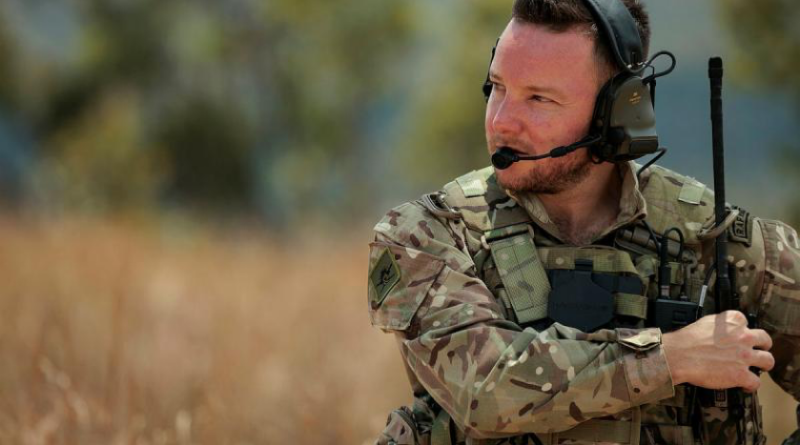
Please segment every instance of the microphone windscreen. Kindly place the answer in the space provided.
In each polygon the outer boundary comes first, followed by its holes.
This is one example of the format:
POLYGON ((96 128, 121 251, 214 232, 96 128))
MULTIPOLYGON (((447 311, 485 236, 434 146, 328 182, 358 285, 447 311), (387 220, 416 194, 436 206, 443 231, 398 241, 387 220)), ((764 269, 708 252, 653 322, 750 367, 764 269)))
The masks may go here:
POLYGON ((491 157, 491 161, 494 167, 501 170, 506 169, 519 160, 518 156, 510 149, 506 147, 503 147, 496 151, 491 157))

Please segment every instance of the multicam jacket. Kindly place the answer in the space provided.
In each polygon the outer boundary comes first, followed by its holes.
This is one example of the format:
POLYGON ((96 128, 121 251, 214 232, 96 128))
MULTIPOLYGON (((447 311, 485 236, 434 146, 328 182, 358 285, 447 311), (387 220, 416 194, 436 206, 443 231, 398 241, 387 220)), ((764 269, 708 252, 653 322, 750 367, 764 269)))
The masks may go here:
MULTIPOLYGON (((588 252, 595 258, 607 248, 611 259, 619 250, 630 250, 631 265, 614 271, 640 276, 649 301, 658 290, 654 278, 657 262, 643 249, 629 248, 616 234, 645 220, 659 236, 674 226, 682 230, 690 268, 671 275, 671 294, 683 293, 697 303, 704 279, 713 261, 713 241, 707 232, 713 221, 713 193, 700 183, 660 167, 651 167, 637 179, 634 163, 621 164, 623 191, 617 221, 586 247, 565 246, 556 227, 535 195, 510 196, 495 183, 492 167, 468 174, 445 186, 440 203, 429 198, 400 205, 390 211, 376 226, 370 255, 369 310, 372 325, 396 335, 415 396, 415 408, 394 411, 379 443, 586 443, 764 443, 757 397, 744 396, 744 413, 736 419, 729 410, 703 401, 703 394, 685 385, 674 386, 660 342, 662 332, 633 317, 619 316, 613 327, 586 332, 544 318, 521 324, 519 308, 509 303, 501 278, 504 273, 485 237, 505 219, 527 219, 540 260, 549 269, 576 267, 577 259, 588 252), (429 433, 437 415, 445 418, 445 441, 429 433)), ((800 241, 794 229, 780 222, 753 218, 742 211, 730 229, 729 262, 737 267, 736 284, 743 312, 755 315, 760 328, 767 329, 774 341, 775 367, 770 376, 784 389, 800 401, 800 267, 800 241)), ((529 287, 536 277, 525 277, 513 286, 529 287)), ((713 298, 705 300, 706 313, 714 312, 713 298)))

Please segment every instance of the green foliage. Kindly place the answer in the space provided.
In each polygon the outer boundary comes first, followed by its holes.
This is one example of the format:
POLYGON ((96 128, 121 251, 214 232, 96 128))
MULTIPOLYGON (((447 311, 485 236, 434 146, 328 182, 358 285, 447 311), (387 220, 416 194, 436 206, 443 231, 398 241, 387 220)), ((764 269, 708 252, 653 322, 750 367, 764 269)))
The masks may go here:
POLYGON ((99 98, 99 102, 86 105, 80 115, 72 117, 70 125, 55 127, 45 143, 52 153, 43 157, 34 174, 42 200, 49 204, 68 209, 81 209, 96 212, 105 212, 152 208, 157 199, 157 193, 164 180, 163 167, 146 147, 147 141, 142 140, 143 117, 137 103, 140 99, 133 90, 112 92, 99 98))
POLYGON ((159 0, 66 2, 56 6, 12 0, 0 6, 0 49, 5 55, 0 71, 0 111, 7 110, 28 128, 37 147, 36 188, 44 202, 72 209, 116 211, 130 206, 156 208, 164 203, 219 212, 238 211, 293 215, 294 202, 333 197, 339 205, 352 196, 364 198, 363 184, 342 178, 354 178, 363 167, 357 162, 341 162, 372 150, 365 136, 376 123, 373 114, 391 106, 387 98, 397 93, 396 83, 407 74, 404 66, 419 19, 421 2, 288 0, 269 1, 239 0, 228 2, 175 0, 159 0), (74 25, 71 45, 55 41, 49 33, 37 33, 46 45, 65 52, 60 58, 39 50, 26 36, 26 27, 47 25, 46 14, 67 16, 74 25), (276 168, 302 164, 296 175, 276 168), (11 26, 11 16, 24 19, 20 26, 11 26))
POLYGON ((251 195, 253 175, 247 161, 253 146, 253 133, 233 106, 227 109, 201 96, 188 98, 167 114, 166 120, 157 124, 159 132, 156 138, 164 147, 164 152, 169 161, 167 190, 170 199, 196 206, 210 206, 217 209, 237 210, 252 207, 251 195))
POLYGON ((510 5, 504 2, 479 2, 473 1, 457 15, 442 17, 441 29, 447 34, 457 33, 457 39, 450 35, 442 35, 429 41, 431 56, 426 65, 419 67, 429 78, 418 79, 410 107, 409 119, 405 125, 406 145, 401 148, 403 161, 400 165, 415 180, 437 187, 443 178, 451 178, 469 170, 485 166, 487 157, 483 148, 485 139, 483 127, 485 104, 481 90, 490 59, 492 46, 507 22, 510 12, 510 5), (425 168, 435 164, 437 168, 425 168))
POLYGON ((178 0, 91 0, 56 4, 10 0, 0 5, 0 48, 6 56, 0 68, 0 107, 30 132, 36 151, 32 174, 39 202, 68 210, 112 212, 143 208, 157 211, 168 205, 214 213, 259 213, 272 223, 290 223, 315 211, 321 216, 347 220, 386 205, 377 198, 396 187, 397 178, 425 189, 439 186, 444 179, 485 163, 482 126, 484 106, 480 88, 486 72, 491 46, 508 19, 509 3, 484 0, 403 1, 237 0, 227 2, 178 0), (66 18, 52 26, 63 31, 51 33, 45 29, 56 16, 66 18))
MULTIPOLYGON (((13 96, 13 91, 11 79, 13 75, 13 62, 15 55, 13 52, 14 46, 5 27, 0 26, 0 52, 3 56, 0 60, 0 103, 11 103, 13 96)), ((0 16, 0 23, 3 22, 1 14, 0 16)))

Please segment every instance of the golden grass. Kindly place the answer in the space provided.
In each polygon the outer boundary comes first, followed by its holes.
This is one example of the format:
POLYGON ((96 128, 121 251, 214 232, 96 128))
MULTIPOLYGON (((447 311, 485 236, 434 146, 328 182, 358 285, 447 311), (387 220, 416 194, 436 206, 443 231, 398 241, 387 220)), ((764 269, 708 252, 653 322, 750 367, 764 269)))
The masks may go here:
MULTIPOLYGON (((279 240, 255 231, 198 229, 186 226, 162 230, 146 224, 76 220, 47 223, 5 218, 0 226, 0 444, 370 444, 392 407, 409 401, 408 386, 393 339, 370 327, 365 304, 368 231, 354 235, 314 233, 309 240, 279 240)), ((793 430, 794 405, 789 398, 769 388, 763 394, 772 444, 793 430)))

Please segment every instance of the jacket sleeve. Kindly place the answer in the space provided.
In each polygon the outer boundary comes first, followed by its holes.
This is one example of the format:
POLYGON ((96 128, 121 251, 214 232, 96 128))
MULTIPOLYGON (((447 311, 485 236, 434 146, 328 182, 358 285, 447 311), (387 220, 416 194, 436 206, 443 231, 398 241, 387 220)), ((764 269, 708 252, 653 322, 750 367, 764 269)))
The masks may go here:
POLYGON ((779 221, 763 220, 756 220, 761 240, 754 236, 753 246, 763 250, 762 274, 763 274, 757 311, 759 327, 768 331, 773 340, 773 353, 777 366, 769 373, 774 381, 800 402, 800 242, 796 230, 779 221), (763 245, 757 245, 759 240, 763 245))
POLYGON ((393 210, 375 227, 376 237, 371 246, 370 290, 369 307, 372 324, 401 336, 401 352, 411 372, 468 436, 476 438, 495 438, 527 433, 563 432, 590 418, 614 414, 639 405, 670 397, 674 394, 671 376, 660 344, 661 334, 658 329, 630 330, 603 330, 588 334, 557 324, 543 331, 524 329, 503 317, 503 311, 484 283, 477 278, 474 264, 466 251, 464 240, 454 226, 441 223, 418 204, 408 203, 393 210))

